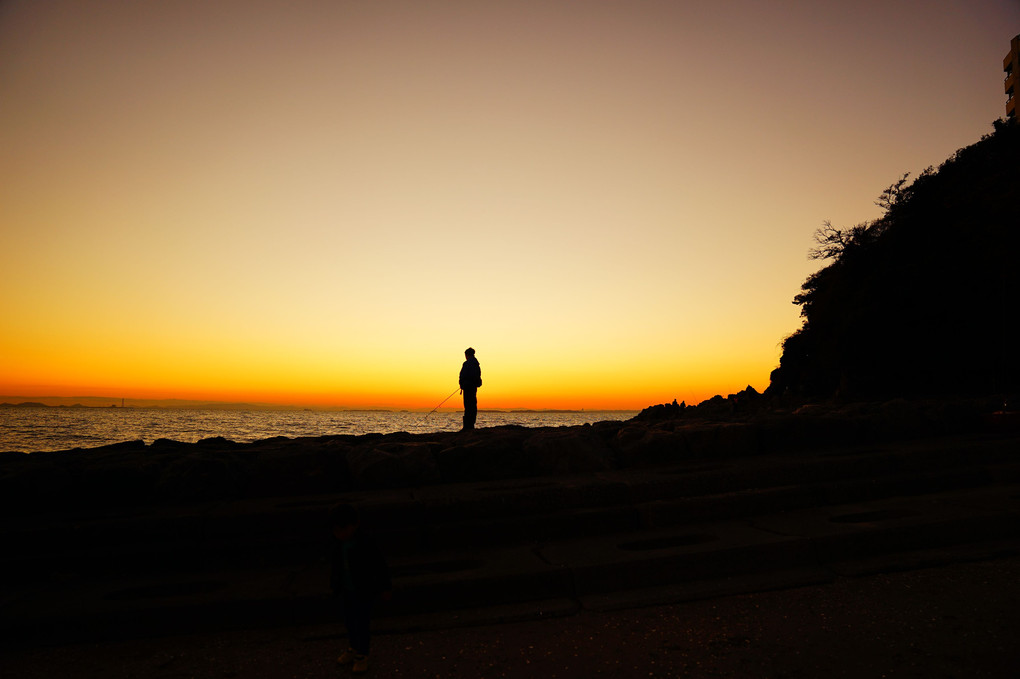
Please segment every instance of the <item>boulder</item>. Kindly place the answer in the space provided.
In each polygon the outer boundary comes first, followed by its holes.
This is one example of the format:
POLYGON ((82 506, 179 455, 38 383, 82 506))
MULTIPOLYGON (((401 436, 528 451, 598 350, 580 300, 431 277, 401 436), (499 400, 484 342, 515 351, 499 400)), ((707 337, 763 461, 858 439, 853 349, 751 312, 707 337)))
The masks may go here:
POLYGON ((370 488, 383 487, 404 487, 435 483, 439 481, 439 468, 434 454, 435 444, 428 442, 394 442, 359 447, 349 450, 346 455, 347 464, 353 481, 357 486, 370 488))
POLYGON ((613 443, 616 450, 618 463, 623 467, 642 467, 679 462, 690 457, 690 450, 683 434, 670 427, 629 425, 619 430, 613 443))
POLYGON ((527 464, 522 454, 525 435, 506 426, 489 430, 478 430, 472 433, 458 436, 436 452, 436 458, 441 477, 444 482, 483 481, 530 476, 537 474, 535 469, 527 464))
POLYGON ((178 501, 233 499, 242 496, 242 492, 246 485, 246 469, 234 455, 217 451, 195 451, 173 460, 163 469, 154 490, 157 496, 165 500, 178 501))
POLYGON ((557 429, 542 430, 526 439, 522 447, 522 454, 528 467, 538 474, 559 474, 592 472, 606 470, 612 467, 613 452, 598 434, 590 427, 573 427, 557 429))

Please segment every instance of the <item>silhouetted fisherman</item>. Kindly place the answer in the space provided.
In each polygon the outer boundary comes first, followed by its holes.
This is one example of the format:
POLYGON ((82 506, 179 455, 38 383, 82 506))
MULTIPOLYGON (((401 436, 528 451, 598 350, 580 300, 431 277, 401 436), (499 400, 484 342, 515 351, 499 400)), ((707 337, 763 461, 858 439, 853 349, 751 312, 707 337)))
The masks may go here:
POLYGON ((472 348, 468 348, 465 352, 466 359, 463 364, 459 376, 459 384, 463 397, 464 405, 463 430, 470 430, 474 428, 477 415, 477 390, 482 384, 480 365, 474 355, 476 351, 472 348))

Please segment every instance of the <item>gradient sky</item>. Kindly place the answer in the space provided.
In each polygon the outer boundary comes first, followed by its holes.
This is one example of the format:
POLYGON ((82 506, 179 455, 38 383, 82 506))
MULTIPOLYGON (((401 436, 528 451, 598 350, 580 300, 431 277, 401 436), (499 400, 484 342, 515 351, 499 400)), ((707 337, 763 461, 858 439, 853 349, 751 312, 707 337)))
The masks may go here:
POLYGON ((474 346, 484 371, 479 407, 631 408, 766 387, 783 339, 801 325, 793 296, 818 263, 807 260, 812 233, 826 218, 843 227, 879 216, 874 199, 905 172, 916 173, 979 139, 1004 112, 1001 63, 1020 27, 1018 0, 823 0, 622 2, 224 1, 47 0, 0 3, 0 394, 241 400, 338 406, 432 407, 455 387, 464 348, 474 346))

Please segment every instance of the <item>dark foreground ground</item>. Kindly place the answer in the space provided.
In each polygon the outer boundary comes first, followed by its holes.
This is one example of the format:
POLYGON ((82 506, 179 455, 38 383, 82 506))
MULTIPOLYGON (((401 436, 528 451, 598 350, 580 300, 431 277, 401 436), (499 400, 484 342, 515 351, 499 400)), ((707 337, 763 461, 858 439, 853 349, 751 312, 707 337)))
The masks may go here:
MULTIPOLYGON (((1020 556, 906 572, 840 579, 830 584, 608 613, 583 610, 574 616, 510 624, 377 634, 369 677, 768 677, 772 678, 825 677, 1017 677, 1020 665, 1020 556)), ((334 662, 343 642, 339 626, 310 626, 251 631, 236 631, 120 642, 4 651, 3 676, 9 679, 68 677, 103 679, 137 677, 212 679, 255 677, 278 679, 347 676, 334 662)))
POLYGON ((85 451, 0 456, 0 677, 290 678, 346 676, 334 660, 345 644, 328 592, 328 566, 323 554, 324 514, 338 500, 355 504, 388 551, 394 578, 394 601, 379 611, 373 677, 1019 677, 1020 661, 1020 441, 1015 418, 982 417, 953 405, 896 403, 833 411, 815 408, 744 421, 698 422, 672 417, 559 429, 496 428, 464 434, 275 439, 244 446, 217 439, 195 444, 126 444, 85 451))

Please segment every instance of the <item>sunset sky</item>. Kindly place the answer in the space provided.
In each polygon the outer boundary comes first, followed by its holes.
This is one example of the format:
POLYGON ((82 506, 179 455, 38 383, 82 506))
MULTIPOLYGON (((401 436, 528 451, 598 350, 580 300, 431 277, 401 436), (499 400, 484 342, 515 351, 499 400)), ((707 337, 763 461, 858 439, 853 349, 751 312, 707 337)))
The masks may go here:
POLYGON ((820 263, 807 260, 813 231, 825 220, 844 227, 879 216, 874 199, 905 172, 915 174, 979 139, 1004 112, 1002 60, 1020 27, 1019 0, 526 1, 266 1, 6 0, 0 8, 0 394, 237 400, 322 406, 430 408, 454 389, 465 347, 474 346, 483 371, 480 408, 632 408, 766 387, 783 339, 801 325, 793 295, 820 263))

